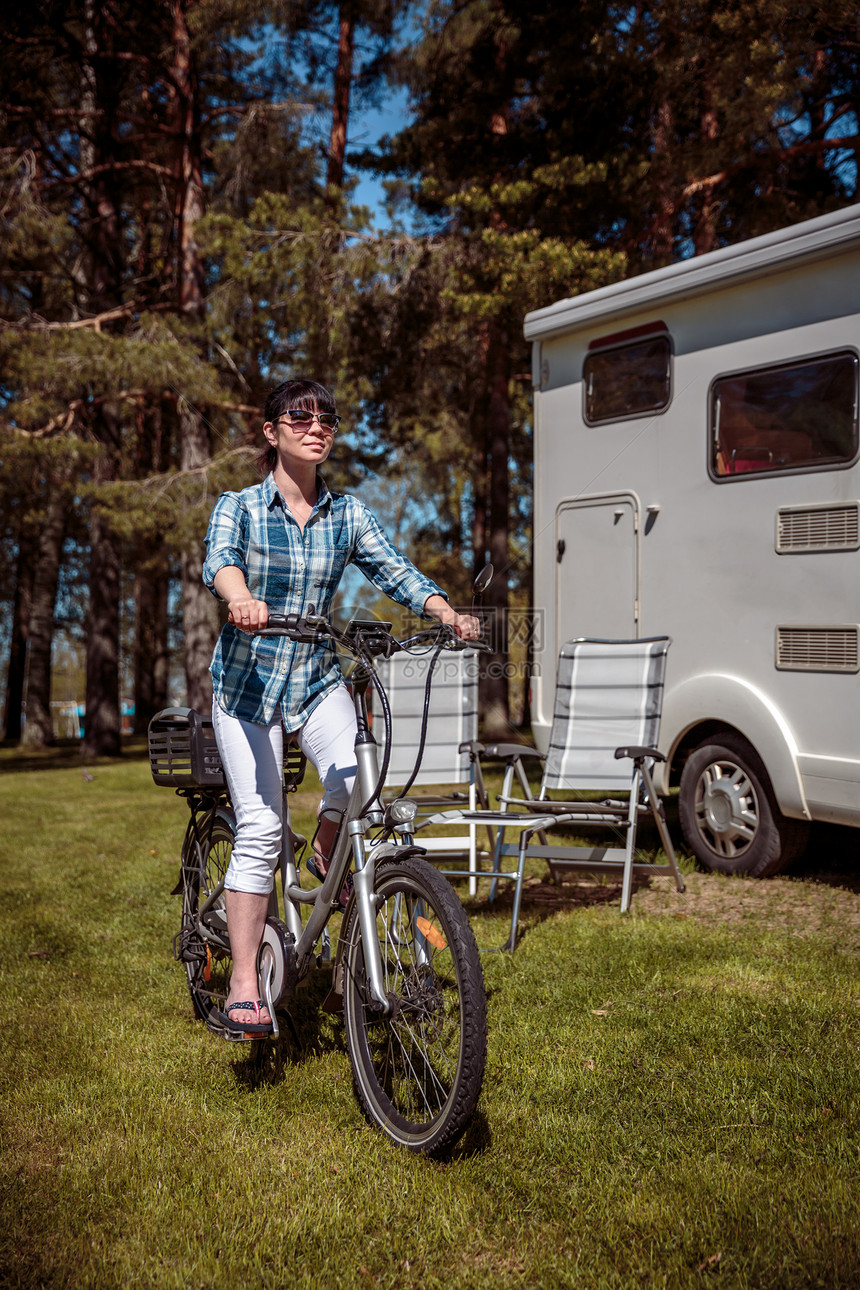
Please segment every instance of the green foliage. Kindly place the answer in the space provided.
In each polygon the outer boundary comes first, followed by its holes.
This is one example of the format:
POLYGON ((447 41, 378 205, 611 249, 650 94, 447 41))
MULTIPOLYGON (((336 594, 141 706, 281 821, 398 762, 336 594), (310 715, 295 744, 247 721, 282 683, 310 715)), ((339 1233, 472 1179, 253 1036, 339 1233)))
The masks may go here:
POLYGON ((480 321, 495 317, 510 318, 551 303, 562 295, 573 296, 623 277, 624 254, 607 250, 596 252, 584 243, 542 237, 538 230, 526 229, 512 232, 486 228, 479 235, 480 250, 474 267, 467 263, 457 285, 445 289, 443 296, 457 312, 480 321))
POLYGON ((336 488, 369 488, 415 558, 461 600, 485 549, 508 547, 510 567, 491 592, 525 600, 529 590, 530 422, 523 314, 659 263, 751 236, 854 200, 857 190, 858 17, 843 4, 652 1, 632 7, 589 0, 572 7, 557 0, 435 0, 420 6, 385 0, 336 5, 329 0, 213 0, 133 6, 126 0, 91 6, 75 2, 10 13, 0 62, 0 229, 0 405, 0 533, 12 558, 27 505, 39 506, 13 445, 31 434, 39 479, 57 478, 53 441, 58 440, 79 530, 89 506, 109 515, 132 578, 149 542, 159 541, 172 564, 202 537, 208 507, 219 489, 252 482, 261 403, 268 385, 292 373, 312 374, 335 388, 346 424, 327 477, 336 488), (353 19, 358 36, 352 89, 364 103, 379 100, 387 80, 410 94, 410 121, 371 156, 352 153, 353 172, 342 192, 326 191, 324 144, 340 17, 353 19), (391 228, 381 233, 348 197, 359 162, 389 180, 391 228), (205 424, 193 465, 181 455, 189 409, 205 424), (501 454, 510 492, 499 488, 501 454))
POLYGON ((0 355, 9 388, 21 390, 20 397, 7 403, 7 417, 24 428, 36 428, 78 400, 85 405, 94 399, 104 402, 146 398, 168 394, 196 404, 216 403, 227 396, 216 368, 199 362, 199 350, 184 321, 143 314, 124 333, 107 335, 94 329, 13 332, 8 331, 0 337, 0 355))

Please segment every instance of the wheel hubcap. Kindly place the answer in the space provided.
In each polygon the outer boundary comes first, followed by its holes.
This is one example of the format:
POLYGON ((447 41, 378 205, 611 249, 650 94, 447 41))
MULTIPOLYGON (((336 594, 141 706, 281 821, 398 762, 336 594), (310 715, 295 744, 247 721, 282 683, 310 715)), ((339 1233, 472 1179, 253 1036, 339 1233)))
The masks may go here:
POLYGON ((721 761, 710 765, 701 773, 696 794, 696 815, 698 827, 708 845, 722 857, 735 857, 741 855, 753 842, 758 829, 758 805, 755 791, 747 773, 733 762, 721 761))

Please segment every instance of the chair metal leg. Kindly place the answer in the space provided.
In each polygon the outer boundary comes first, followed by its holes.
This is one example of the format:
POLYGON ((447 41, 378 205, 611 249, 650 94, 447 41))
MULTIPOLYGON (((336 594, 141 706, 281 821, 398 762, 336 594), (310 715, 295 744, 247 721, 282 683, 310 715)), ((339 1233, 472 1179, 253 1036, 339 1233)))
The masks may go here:
MULTIPOLYGON (((497 876, 500 872, 502 857, 501 853, 504 842, 505 834, 505 826, 500 826, 497 830, 496 844, 494 850, 492 866, 492 874, 497 876)), ((490 885, 489 898, 489 903, 493 903, 495 899, 498 883, 498 878, 493 876, 490 885)))
POLYGON ((649 803, 663 847, 675 878, 677 891, 682 894, 686 889, 682 876, 678 868, 675 853, 666 822, 664 805, 662 800, 655 794, 649 770, 646 764, 642 768, 643 779, 649 803))
POLYGON ((529 842, 532 836, 532 831, 524 830, 521 834, 519 848, 518 865, 514 896, 510 935, 503 949, 513 952, 516 946, 519 913, 520 909, 522 888, 524 877, 525 860, 529 842))
MULTIPOLYGON (((497 827, 492 868, 494 874, 498 874, 501 868, 502 850, 505 834, 505 826, 497 827)), ((510 763, 506 768, 502 788, 502 798, 507 797, 511 795, 514 771, 514 766, 510 763)), ((496 877, 493 877, 490 885, 489 902, 494 903, 498 881, 496 877)), ((503 811, 507 809, 503 804, 503 811)))
POLYGON ((627 830, 621 901, 621 912, 625 913, 629 909, 632 896, 633 862, 636 837, 636 825, 639 806, 639 794, 641 779, 640 769, 637 765, 634 771, 629 801, 627 830))
MULTIPOLYGON (((475 873, 477 866, 477 826, 473 821, 469 826, 469 867, 468 890, 470 897, 474 897, 477 892, 477 880, 475 873)), ((470 781, 469 790, 469 810, 474 813, 477 809, 477 799, 475 779, 473 774, 470 781)))

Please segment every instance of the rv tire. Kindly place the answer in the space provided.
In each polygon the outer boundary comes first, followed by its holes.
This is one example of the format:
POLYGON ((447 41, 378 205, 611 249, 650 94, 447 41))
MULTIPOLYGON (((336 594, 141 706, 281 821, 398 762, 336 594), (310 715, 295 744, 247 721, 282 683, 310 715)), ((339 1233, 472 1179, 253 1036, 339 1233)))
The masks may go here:
POLYGON ((700 745, 688 757, 681 776, 679 803, 680 822, 686 842, 704 868, 714 872, 762 878, 777 873, 803 850, 807 840, 808 824, 785 817, 777 807, 771 784, 760 758, 750 744, 740 735, 728 731, 700 745))

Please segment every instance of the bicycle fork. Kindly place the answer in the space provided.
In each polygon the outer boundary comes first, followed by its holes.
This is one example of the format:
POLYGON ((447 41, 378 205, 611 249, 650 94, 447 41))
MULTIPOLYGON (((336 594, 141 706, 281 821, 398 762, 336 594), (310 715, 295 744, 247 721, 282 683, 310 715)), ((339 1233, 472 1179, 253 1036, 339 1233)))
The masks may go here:
POLYGON ((359 690, 356 705, 358 724, 355 746, 357 774, 353 792, 358 791, 362 802, 371 808, 361 817, 354 819, 350 813, 347 829, 353 855, 354 883, 366 976, 367 1001, 372 1010, 387 1016, 391 1011, 391 1004, 383 977, 382 958, 377 932, 376 909, 378 899, 375 889, 375 872, 378 849, 366 849, 364 840, 368 827, 382 824, 384 813, 380 801, 375 796, 378 778, 377 744, 368 726, 365 691, 359 690))
POLYGON ((358 905, 358 914, 366 976, 366 987, 369 993, 368 1005, 374 1010, 386 1015, 391 1011, 391 1004, 385 986, 382 969, 382 957, 378 938, 376 920, 376 908, 378 898, 374 890, 376 858, 373 854, 365 855, 363 821, 350 821, 349 830, 353 846, 354 868, 353 884, 358 905))

